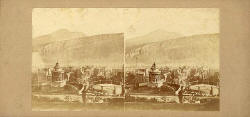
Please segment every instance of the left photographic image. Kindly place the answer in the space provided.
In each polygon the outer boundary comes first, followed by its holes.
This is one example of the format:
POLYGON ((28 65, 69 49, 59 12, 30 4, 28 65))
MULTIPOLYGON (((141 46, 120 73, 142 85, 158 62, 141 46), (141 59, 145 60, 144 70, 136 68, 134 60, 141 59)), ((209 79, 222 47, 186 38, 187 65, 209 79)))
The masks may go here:
POLYGON ((67 110, 110 109, 123 110, 123 103, 125 95, 124 84, 124 35, 120 29, 111 25, 112 18, 117 17, 111 12, 115 9, 107 9, 103 12, 99 12, 103 9, 65 8, 34 8, 32 12, 32 95, 32 110, 36 111, 61 110, 67 110), (107 18, 102 20, 102 16, 107 18))

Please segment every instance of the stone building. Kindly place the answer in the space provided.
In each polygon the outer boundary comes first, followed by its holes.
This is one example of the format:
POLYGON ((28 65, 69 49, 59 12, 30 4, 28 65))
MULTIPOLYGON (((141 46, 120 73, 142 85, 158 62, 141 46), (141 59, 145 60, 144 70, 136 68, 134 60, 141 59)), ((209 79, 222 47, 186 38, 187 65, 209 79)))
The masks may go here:
POLYGON ((57 62, 55 66, 54 67, 54 71, 52 73, 52 86, 59 87, 64 87, 62 86, 66 85, 66 81, 64 77, 64 72, 61 68, 58 62, 57 62))
POLYGON ((158 68, 157 68, 155 63, 154 62, 149 72, 149 82, 156 83, 160 80, 161 80, 160 74, 161 76, 161 70, 160 72, 158 68))
POLYGON ((155 63, 154 62, 149 72, 149 87, 159 87, 163 85, 164 79, 162 79, 161 75, 161 71, 157 68, 155 63))

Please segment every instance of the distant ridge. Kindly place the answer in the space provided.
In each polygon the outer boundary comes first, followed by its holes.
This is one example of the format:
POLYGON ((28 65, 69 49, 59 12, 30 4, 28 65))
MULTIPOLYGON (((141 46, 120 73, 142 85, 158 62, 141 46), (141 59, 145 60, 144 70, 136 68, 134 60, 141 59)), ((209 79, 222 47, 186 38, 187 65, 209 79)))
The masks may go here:
POLYGON ((164 30, 160 29, 156 30, 145 35, 132 38, 127 39, 125 40, 126 42, 126 47, 129 47, 143 44, 148 43, 162 41, 170 39, 179 38, 177 37, 182 37, 182 35, 178 33, 172 32, 168 32, 164 30))
POLYGON ((203 34, 201 35, 196 35, 184 37, 173 39, 155 42, 143 44, 131 47, 126 48, 126 63, 129 64, 135 64, 136 62, 136 58, 138 63, 148 64, 152 64, 155 60, 160 64, 206 64, 216 66, 220 65, 219 64, 219 34, 203 34))
POLYGON ((79 32, 71 32, 66 29, 62 29, 55 31, 46 35, 44 35, 37 37, 33 39, 32 38, 32 43, 33 49, 36 49, 36 47, 43 46, 45 44, 46 44, 57 41, 61 41, 68 40, 76 38, 84 37, 87 36, 83 33, 79 32))
POLYGON ((62 62, 64 64, 96 64, 123 64, 124 50, 124 37, 123 33, 117 33, 113 34, 103 34, 91 36, 80 37, 76 38, 72 38, 59 41, 54 41, 43 44, 37 45, 33 45, 34 50, 32 51, 37 52, 41 55, 41 56, 44 62, 44 63, 48 65, 53 64, 58 60, 62 62))

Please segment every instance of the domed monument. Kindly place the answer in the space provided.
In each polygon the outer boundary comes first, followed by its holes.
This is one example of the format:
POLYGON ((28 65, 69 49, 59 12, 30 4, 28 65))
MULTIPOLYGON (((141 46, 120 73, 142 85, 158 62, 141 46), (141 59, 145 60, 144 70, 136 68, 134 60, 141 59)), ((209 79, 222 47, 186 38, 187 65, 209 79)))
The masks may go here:
POLYGON ((150 87, 153 87, 157 86, 157 88, 162 81, 161 76, 161 72, 156 66, 155 61, 151 67, 151 68, 149 72, 149 81, 150 87))

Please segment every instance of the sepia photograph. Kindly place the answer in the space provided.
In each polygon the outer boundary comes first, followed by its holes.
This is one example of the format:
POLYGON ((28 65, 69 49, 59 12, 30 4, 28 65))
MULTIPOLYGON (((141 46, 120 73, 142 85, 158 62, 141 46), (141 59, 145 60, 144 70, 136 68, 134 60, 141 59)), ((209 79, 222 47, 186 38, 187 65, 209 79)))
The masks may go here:
POLYGON ((157 110, 180 111, 220 111, 220 60, 219 56, 220 34, 220 12, 218 8, 33 8, 32 13, 32 75, 31 79, 32 93, 32 111, 63 111, 72 110, 76 111, 91 110, 115 110, 119 111, 140 110, 157 110))

